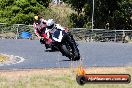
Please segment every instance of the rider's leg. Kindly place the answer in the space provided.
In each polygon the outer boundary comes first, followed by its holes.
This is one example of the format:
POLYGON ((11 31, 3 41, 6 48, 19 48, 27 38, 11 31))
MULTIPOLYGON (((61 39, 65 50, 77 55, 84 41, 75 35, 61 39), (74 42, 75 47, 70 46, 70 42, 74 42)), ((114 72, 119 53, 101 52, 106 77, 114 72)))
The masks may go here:
POLYGON ((47 35, 43 33, 42 36, 45 40, 47 44, 49 44, 53 41, 52 40, 51 38, 47 38, 47 35))
POLYGON ((46 38, 45 40, 46 36, 47 35, 43 34, 40 36, 44 38, 45 39, 40 39, 40 43, 43 44, 47 43, 46 42, 46 38))
POLYGON ((46 49, 50 48, 52 43, 52 39, 51 38, 47 38, 47 35, 43 33, 42 36, 43 37, 45 41, 45 45, 46 49))

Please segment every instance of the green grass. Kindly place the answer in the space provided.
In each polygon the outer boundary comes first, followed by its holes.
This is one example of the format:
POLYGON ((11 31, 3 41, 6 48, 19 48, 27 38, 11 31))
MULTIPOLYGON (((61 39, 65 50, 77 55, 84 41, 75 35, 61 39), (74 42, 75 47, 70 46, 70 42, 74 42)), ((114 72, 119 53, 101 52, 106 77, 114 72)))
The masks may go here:
MULTIPOLYGON (((76 81, 76 74, 75 72, 71 73, 70 72, 72 71, 68 70, 67 71, 67 72, 63 70, 59 70, 59 73, 58 70, 50 70, 52 71, 45 70, 40 71, 36 70, 32 71, 28 70, 30 71, 18 71, 4 72, 0 71, 0 88, 132 88, 132 83, 126 84, 86 84, 83 86, 78 85, 76 81)), ((132 75, 132 67, 127 67, 125 68, 123 69, 125 70, 120 70, 119 68, 119 72, 116 70, 108 72, 108 71, 104 73, 119 73, 124 74, 122 73, 127 74, 125 73, 132 75)), ((87 73, 97 73, 93 71, 89 72, 87 73)), ((101 70, 99 71, 96 72, 98 73, 102 73, 101 70)), ((91 70, 92 69, 88 69, 87 71, 91 70)), ((102 69, 106 69, 108 68, 104 68, 102 69)), ((97 70, 96 68, 95 70, 97 70)))
POLYGON ((2 79, 0 80, 4 82, 0 82, 0 88, 132 88, 132 84, 86 84, 83 86, 78 85, 75 80, 76 79, 71 78, 70 76, 68 77, 59 77, 55 78, 57 77, 53 77, 37 76, 31 76, 33 77, 26 78, 22 78, 18 80, 13 80, 13 81, 6 79, 2 79))

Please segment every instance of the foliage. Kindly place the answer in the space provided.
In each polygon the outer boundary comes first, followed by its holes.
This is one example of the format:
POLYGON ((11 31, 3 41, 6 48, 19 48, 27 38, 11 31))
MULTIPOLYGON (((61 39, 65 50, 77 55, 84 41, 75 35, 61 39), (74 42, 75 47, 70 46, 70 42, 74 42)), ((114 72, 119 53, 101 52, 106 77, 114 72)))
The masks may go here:
MULTIPOLYGON (((94 0, 95 2, 95 6, 94 23, 94 28, 106 28, 106 24, 109 23, 110 30, 111 29, 132 29, 132 0, 94 0)), ((89 25, 91 21, 92 11, 92 6, 93 8, 92 4, 93 0, 63 0, 67 3, 70 4, 72 8, 76 11, 78 15, 74 14, 75 15, 71 14, 71 16, 70 16, 73 27, 84 27, 91 26, 89 25)))
POLYGON ((70 4, 72 8, 76 11, 77 11, 78 15, 81 13, 84 6, 87 1, 88 0, 63 0, 67 3, 70 4))
MULTIPOLYGON (((0 23, 13 23, 22 24, 32 24, 34 15, 38 14, 42 16, 47 19, 52 18, 56 20, 58 24, 59 23, 60 23, 65 26, 74 27, 84 27, 91 28, 92 8, 93 8, 92 3, 93 5, 93 0, 62 0, 65 2, 69 4, 70 6, 75 12, 67 13, 69 12, 64 8, 68 8, 66 7, 50 7, 49 3, 50 3, 51 0, 0 0, 0 23), (60 15, 63 14, 65 15, 60 15)), ((109 28, 112 29, 132 29, 132 0, 94 0, 95 2, 94 27, 95 28, 106 28, 106 24, 109 23, 109 28)), ((70 12, 70 9, 69 11, 70 12)))
POLYGON ((33 24, 33 19, 34 15, 39 14, 37 15, 43 16, 46 20, 50 18, 54 19, 56 21, 62 25, 66 26, 71 27, 70 24, 68 17, 72 12, 71 8, 68 7, 70 6, 65 5, 59 6, 49 5, 49 2, 52 0, 0 0, 0 23, 4 23, 21 24, 33 24))
POLYGON ((131 16, 132 12, 132 2, 129 0, 111 0, 113 1, 109 0, 97 0, 96 3, 96 5, 94 6, 96 6, 94 18, 95 22, 94 25, 95 23, 95 28, 105 28, 106 24, 108 23, 110 24, 110 28, 113 29, 130 29, 132 28, 131 24, 131 20, 130 18, 132 15, 131 16))
POLYGON ((77 28, 83 27, 85 21, 83 20, 85 20, 82 14, 78 16, 78 15, 73 13, 73 14, 70 15, 70 21, 72 22, 72 26, 74 27, 78 27, 77 28))
POLYGON ((55 19, 53 20, 57 22, 55 23, 58 23, 63 26, 68 27, 72 27, 70 21, 69 17, 71 13, 74 13, 73 9, 72 11, 71 8, 69 6, 65 5, 50 5, 49 8, 48 8, 44 11, 39 14, 44 17, 46 20, 51 19, 55 19))
POLYGON ((76 15, 76 13, 72 13, 69 18, 70 18, 71 24, 72 22, 71 26, 72 24, 72 27, 85 27, 89 28, 92 26, 88 24, 90 24, 89 20, 90 21, 91 20, 90 16, 91 18, 91 9, 92 7, 90 3, 92 3, 90 1, 86 0, 63 0, 70 5, 77 13, 76 15))
POLYGON ((48 7, 50 2, 52 1, 50 0, 37 0, 37 2, 47 8, 48 7))
MULTIPOLYGON (((42 6, 39 1, 38 3, 36 0, 0 0, 0 9, 1 7, 0 12, 0 22, 12 23, 23 24, 31 24, 33 23, 33 19, 34 15, 39 13, 45 11, 45 7, 44 7, 45 5, 43 4, 42 6)), ((44 1, 48 1, 50 0, 46 0, 44 1)), ((47 5, 46 6, 47 8, 47 5)))

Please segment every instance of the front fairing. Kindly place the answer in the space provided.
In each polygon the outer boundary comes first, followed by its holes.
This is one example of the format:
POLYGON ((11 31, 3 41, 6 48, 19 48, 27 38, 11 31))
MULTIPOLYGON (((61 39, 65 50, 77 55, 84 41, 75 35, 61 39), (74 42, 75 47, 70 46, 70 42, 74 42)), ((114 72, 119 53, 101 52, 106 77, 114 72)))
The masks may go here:
POLYGON ((57 42, 61 42, 63 38, 63 37, 65 34, 65 30, 56 29, 56 31, 54 31, 53 35, 52 33, 52 37, 53 41, 57 42))

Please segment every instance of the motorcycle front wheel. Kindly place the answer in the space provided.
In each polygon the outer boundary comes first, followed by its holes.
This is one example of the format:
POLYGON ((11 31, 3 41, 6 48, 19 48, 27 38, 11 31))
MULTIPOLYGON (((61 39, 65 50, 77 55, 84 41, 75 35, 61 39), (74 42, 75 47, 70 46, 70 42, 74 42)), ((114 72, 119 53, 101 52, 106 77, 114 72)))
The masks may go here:
POLYGON ((80 55, 79 50, 77 46, 75 41, 71 38, 67 38, 67 40, 65 40, 65 44, 63 45, 62 46, 63 54, 64 52, 65 56, 67 56, 70 60, 75 61, 80 59, 80 55))

